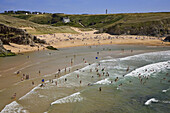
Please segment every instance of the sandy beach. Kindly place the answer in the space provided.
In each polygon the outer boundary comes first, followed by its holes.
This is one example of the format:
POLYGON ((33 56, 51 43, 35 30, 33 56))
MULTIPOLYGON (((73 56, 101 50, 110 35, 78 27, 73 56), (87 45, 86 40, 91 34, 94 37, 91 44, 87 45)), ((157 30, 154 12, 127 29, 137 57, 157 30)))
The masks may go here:
POLYGON ((46 46, 50 45, 56 48, 74 47, 79 46, 83 46, 102 45, 109 45, 113 44, 130 45, 141 45, 160 46, 170 46, 170 42, 164 42, 161 40, 162 38, 159 39, 158 37, 144 36, 126 35, 110 35, 106 33, 96 34, 94 33, 98 30, 86 31, 81 31, 77 28, 71 27, 77 32, 78 32, 77 34, 63 33, 48 34, 42 35, 37 35, 37 37, 41 39, 46 41, 47 45, 39 44, 37 44, 33 47, 28 46, 30 45, 20 45, 12 43, 9 43, 12 45, 4 45, 4 47, 8 50, 10 50, 15 53, 20 53, 33 51, 37 51, 45 49, 46 46))
MULTIPOLYGON (((104 33, 102 34, 94 34, 95 30, 93 31, 89 31, 83 32, 76 28, 71 28, 79 32, 78 34, 58 33, 55 34, 39 35, 37 37, 46 41, 47 45, 36 44, 33 48, 28 45, 20 45, 11 43, 11 46, 7 45, 3 46, 7 49, 18 54, 16 57, 1 58, 2 63, 0 63, 4 65, 0 65, 0 101, 1 99, 0 110, 1 110, 8 104, 16 101, 25 106, 31 112, 43 112, 47 110, 50 102, 54 101, 54 99, 49 99, 49 102, 42 104, 42 109, 37 109, 36 106, 29 108, 30 104, 28 100, 22 99, 26 96, 30 94, 29 91, 32 90, 40 84, 42 79, 45 79, 45 81, 62 78, 63 75, 70 74, 74 73, 77 69, 80 69, 92 63, 97 62, 100 60, 111 58, 118 58, 130 56, 143 53, 158 51, 168 50, 170 44, 160 41, 162 40, 155 37, 139 36, 126 36, 128 35, 120 36, 115 36, 104 33), (57 48, 60 48, 59 51, 55 51, 44 49, 48 44, 57 48), (58 69, 61 69, 62 71, 61 75, 56 77, 57 72, 58 74, 58 69), (17 94, 16 99, 10 99, 16 92, 17 94), (28 80, 23 79, 24 74, 29 76, 28 80), (69 64, 72 59, 73 61, 73 65, 69 64), (67 72, 65 74, 64 70, 66 68, 67 72), (97 55, 99 59, 95 59, 97 55), (83 46, 81 47, 75 47, 77 46, 83 46), (101 54, 97 54, 98 51, 101 54), (20 53, 25 53, 23 54, 19 54, 20 53), (16 73, 19 72, 19 74, 16 73)), ((83 82, 87 79, 85 77, 82 84, 85 84, 81 87, 79 86, 69 88, 64 86, 58 87, 60 88, 56 90, 58 97, 54 98, 58 99, 64 96, 63 94, 67 95, 76 92, 74 91, 79 91, 88 84, 83 82)), ((103 80, 104 78, 99 79, 97 77, 95 81, 103 80)), ((62 85, 62 81, 59 81, 58 85, 62 85)), ((38 98, 33 96, 34 100, 38 98)))

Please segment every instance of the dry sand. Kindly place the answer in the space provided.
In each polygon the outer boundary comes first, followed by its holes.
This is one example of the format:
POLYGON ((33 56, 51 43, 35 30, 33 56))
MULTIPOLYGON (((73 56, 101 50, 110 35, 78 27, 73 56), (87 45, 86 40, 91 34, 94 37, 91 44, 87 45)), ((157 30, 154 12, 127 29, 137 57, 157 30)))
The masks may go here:
MULTIPOLYGON (((81 31, 77 28, 72 27, 72 29, 73 29, 78 32, 77 34, 65 33, 46 34, 44 35, 37 35, 37 37, 46 41, 48 45, 55 46, 53 47, 60 48, 68 47, 83 46, 98 45, 117 44, 125 44, 138 45, 142 45, 161 46, 170 46, 170 43, 168 42, 163 42, 160 37, 160 40, 158 37, 144 36, 126 35, 110 35, 106 33, 96 34, 95 35, 96 30, 90 31, 81 31)), ((47 45, 42 45, 38 44, 34 47, 30 47, 29 45, 20 45, 11 43, 11 46, 7 45, 3 46, 8 50, 10 50, 15 53, 20 53, 32 51, 36 51, 44 49, 47 45)))

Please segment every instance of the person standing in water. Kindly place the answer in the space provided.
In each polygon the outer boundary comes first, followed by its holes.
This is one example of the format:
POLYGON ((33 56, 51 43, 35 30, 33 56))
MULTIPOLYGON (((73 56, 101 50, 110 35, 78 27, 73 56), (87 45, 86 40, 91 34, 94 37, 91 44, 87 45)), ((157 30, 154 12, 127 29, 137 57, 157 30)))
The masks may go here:
POLYGON ((73 59, 71 57, 71 67, 73 64, 73 59))
POLYGON ((101 87, 99 87, 99 91, 101 91, 101 87))

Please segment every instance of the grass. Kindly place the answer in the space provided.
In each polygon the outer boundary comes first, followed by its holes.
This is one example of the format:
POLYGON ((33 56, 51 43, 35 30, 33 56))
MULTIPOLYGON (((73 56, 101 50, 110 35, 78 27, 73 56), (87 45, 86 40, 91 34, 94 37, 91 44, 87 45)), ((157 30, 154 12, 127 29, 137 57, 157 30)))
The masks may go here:
MULTIPOLYGON (((42 34, 60 33, 77 33, 77 32, 70 28, 71 27, 65 26, 59 27, 55 27, 48 25, 43 25, 39 24, 29 21, 22 19, 17 18, 6 15, 0 14, 0 24, 2 24, 12 27, 26 29, 28 33, 35 35, 42 34)), ((28 17, 23 17, 26 18, 28 17)), ((25 16, 27 16, 26 14, 25 16)))
POLYGON ((6 53, 8 54, 2 53, 0 53, 0 57, 12 56, 16 56, 16 54, 11 52, 6 53))
POLYGON ((80 25, 80 23, 84 25, 84 27, 89 28, 94 28, 98 29, 103 28, 108 28, 117 24, 121 24, 120 23, 124 24, 128 24, 141 23, 151 21, 159 21, 161 20, 170 18, 170 12, 162 12, 158 13, 135 13, 117 14, 110 14, 104 15, 106 14, 96 15, 76 15, 58 14, 53 14, 55 15, 50 14, 32 15, 20 15, 14 14, 10 16, 13 16, 24 19, 40 24, 46 24, 54 26, 69 26, 78 27, 82 28, 83 26, 80 25), (71 21, 71 22, 66 24, 61 21, 61 19, 64 17, 69 17, 71 21))

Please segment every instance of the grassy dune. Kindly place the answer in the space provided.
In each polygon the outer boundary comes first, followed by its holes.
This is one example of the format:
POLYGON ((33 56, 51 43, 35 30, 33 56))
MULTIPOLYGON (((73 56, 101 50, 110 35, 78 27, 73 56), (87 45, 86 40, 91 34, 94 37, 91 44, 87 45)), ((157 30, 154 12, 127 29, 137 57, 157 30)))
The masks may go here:
POLYGON ((26 29, 28 33, 36 35, 37 34, 43 34, 58 33, 77 33, 69 27, 67 26, 56 27, 48 25, 42 25, 26 20, 13 17, 6 15, 0 14, 0 24, 2 24, 12 27, 26 29))

